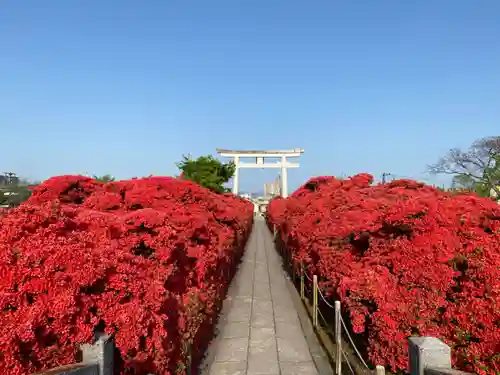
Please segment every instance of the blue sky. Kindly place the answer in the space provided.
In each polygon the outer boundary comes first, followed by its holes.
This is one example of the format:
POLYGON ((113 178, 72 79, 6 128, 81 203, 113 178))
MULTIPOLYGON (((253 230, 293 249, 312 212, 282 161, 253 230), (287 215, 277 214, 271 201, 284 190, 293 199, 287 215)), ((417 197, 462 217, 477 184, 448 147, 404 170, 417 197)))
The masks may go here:
MULTIPOLYGON (((0 124, 3 140, 0 150, 1 168, 35 180, 68 173, 112 174, 119 178, 147 175, 174 175, 182 154, 214 154, 216 147, 248 149, 304 147, 301 168, 289 172, 292 189, 314 175, 349 175, 366 171, 379 177, 384 171, 407 177, 426 178, 425 167, 453 146, 466 147, 475 139, 500 133, 500 4, 499 0, 339 1, 225 1, 31 0, 5 0, 0 6, 0 124)), ((243 190, 261 189, 263 182, 273 179, 278 171, 244 170, 240 178, 243 190)))

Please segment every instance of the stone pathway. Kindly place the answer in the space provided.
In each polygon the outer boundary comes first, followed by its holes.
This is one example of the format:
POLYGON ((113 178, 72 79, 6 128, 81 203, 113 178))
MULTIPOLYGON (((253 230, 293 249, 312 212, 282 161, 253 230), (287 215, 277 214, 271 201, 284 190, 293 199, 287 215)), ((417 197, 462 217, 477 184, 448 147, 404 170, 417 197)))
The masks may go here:
POLYGON ((220 318, 218 336, 210 349, 213 358, 204 373, 211 375, 319 375, 314 363, 287 285, 279 256, 275 250, 271 234, 262 218, 256 218, 252 234, 238 272, 232 282, 226 302, 226 311, 220 318))

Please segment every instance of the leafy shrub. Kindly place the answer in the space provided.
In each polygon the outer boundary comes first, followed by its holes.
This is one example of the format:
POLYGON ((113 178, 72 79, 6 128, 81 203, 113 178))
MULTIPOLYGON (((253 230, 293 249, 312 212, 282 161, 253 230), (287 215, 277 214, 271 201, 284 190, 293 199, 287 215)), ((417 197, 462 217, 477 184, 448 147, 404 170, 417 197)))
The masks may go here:
POLYGON ((0 373, 14 375, 31 373, 77 361, 79 345, 93 342, 95 334, 106 333, 114 335, 119 355, 116 359, 117 372, 124 374, 167 374, 182 373, 191 347, 195 367, 211 337, 219 309, 251 228, 253 208, 250 203, 232 196, 215 194, 191 182, 172 178, 157 177, 104 183, 80 176, 63 176, 50 179, 36 188, 28 201, 0 217, 0 321, 0 373))
POLYGON ((340 298, 359 342, 363 344, 366 356, 371 363, 389 366, 394 371, 405 370, 407 366, 407 338, 413 335, 438 337, 452 347, 454 365, 461 369, 482 374, 499 374, 500 367, 500 206, 489 199, 465 194, 456 195, 443 192, 415 181, 399 180, 387 184, 371 185, 373 178, 367 174, 360 174, 346 180, 324 177, 311 179, 288 199, 273 199, 268 208, 269 225, 276 225, 286 246, 291 251, 295 264, 302 263, 307 272, 317 274, 321 286, 330 298, 340 298))
POLYGON ((202 156, 196 159, 184 156, 182 161, 176 164, 181 172, 180 178, 186 180, 194 181, 200 185, 218 193, 224 193, 230 191, 223 186, 233 177, 236 169, 234 162, 224 163, 210 155, 206 156, 202 156))

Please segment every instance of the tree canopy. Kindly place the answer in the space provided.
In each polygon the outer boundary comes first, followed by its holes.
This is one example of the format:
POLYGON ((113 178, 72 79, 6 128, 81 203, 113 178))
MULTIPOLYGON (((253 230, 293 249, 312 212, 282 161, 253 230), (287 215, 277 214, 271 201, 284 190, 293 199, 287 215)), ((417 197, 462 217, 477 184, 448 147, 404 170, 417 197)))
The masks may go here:
POLYGON ((28 199, 31 195, 31 191, 28 185, 19 185, 14 187, 7 192, 3 192, 3 203, 1 204, 6 204, 10 207, 16 207, 28 199))
POLYGON ((452 176, 454 186, 464 187, 472 190, 482 196, 489 196, 491 190, 495 191, 498 196, 500 196, 500 136, 493 136, 477 140, 470 146, 468 150, 462 150, 458 148, 453 148, 435 164, 428 166, 429 171, 433 174, 446 174, 452 176))
POLYGON ((17 206, 26 200, 31 196, 31 192, 30 187, 35 185, 38 183, 31 183, 27 179, 19 178, 15 173, 9 172, 0 175, 0 205, 4 206, 13 207, 17 206))
POLYGON ((106 174, 102 176, 98 176, 94 175, 93 178, 94 180, 106 183, 110 182, 115 180, 115 179, 112 175, 108 174, 106 174))
POLYGON ((233 176, 236 169, 233 162, 223 163, 210 155, 207 156, 202 156, 196 159, 191 159, 191 157, 183 156, 183 160, 176 164, 181 172, 181 178, 193 181, 204 187, 219 193, 229 192, 224 186, 233 176))

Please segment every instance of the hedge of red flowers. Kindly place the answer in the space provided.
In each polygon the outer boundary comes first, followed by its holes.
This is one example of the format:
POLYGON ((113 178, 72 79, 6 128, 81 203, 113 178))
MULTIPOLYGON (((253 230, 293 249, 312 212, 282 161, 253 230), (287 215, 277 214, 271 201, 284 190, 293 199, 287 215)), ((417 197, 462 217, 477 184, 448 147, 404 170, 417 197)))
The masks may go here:
POLYGON ((360 174, 345 180, 328 177, 313 178, 287 199, 274 199, 268 207, 268 219, 271 226, 276 225, 285 246, 289 250, 296 265, 302 264, 307 272, 318 275, 320 285, 331 299, 340 298, 351 323, 351 329, 364 348, 367 359, 373 364, 388 366, 394 371, 407 369, 407 338, 414 335, 439 337, 452 347, 453 363, 457 368, 481 374, 500 374, 500 205, 488 199, 466 194, 452 195, 414 181, 400 180, 386 184, 372 185, 373 177, 367 174, 360 174))
POLYGON ((190 355, 196 368, 211 337, 219 309, 251 228, 253 208, 250 203, 230 195, 218 195, 191 182, 167 177, 152 177, 104 184, 89 178, 77 176, 54 177, 36 188, 28 201, 0 217, 0 373, 12 375, 28 374, 77 361, 81 343, 92 343, 96 336, 104 333, 113 335, 118 349, 116 364, 119 374, 183 374, 190 355))

